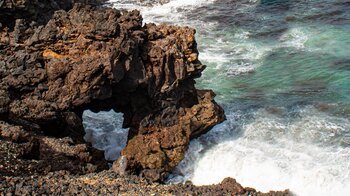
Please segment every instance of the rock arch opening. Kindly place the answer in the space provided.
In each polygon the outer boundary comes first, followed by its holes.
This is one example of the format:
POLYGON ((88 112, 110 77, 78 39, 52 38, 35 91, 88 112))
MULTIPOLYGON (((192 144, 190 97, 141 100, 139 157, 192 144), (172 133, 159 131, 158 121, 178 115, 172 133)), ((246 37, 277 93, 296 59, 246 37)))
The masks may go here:
POLYGON ((92 147, 105 152, 104 153, 105 159, 108 161, 113 161, 119 158, 121 151, 126 145, 128 137, 128 129, 122 128, 123 120, 123 114, 115 112, 114 110, 97 112, 97 113, 93 112, 90 110, 85 110, 82 117, 85 132, 84 139, 87 142, 91 143, 92 147))

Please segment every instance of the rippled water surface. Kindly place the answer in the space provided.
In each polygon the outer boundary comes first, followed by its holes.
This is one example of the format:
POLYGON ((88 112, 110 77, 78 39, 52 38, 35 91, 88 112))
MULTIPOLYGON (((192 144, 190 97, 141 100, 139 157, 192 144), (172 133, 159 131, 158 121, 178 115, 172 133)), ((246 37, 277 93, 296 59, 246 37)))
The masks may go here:
MULTIPOLYGON (((167 3, 159 4, 127 0, 120 1, 111 1, 109 5, 122 9, 140 9, 146 23, 150 22, 192 26, 197 29, 197 39, 201 62, 209 66, 197 82, 198 88, 212 88, 217 94, 217 100, 225 109, 228 120, 192 142, 185 159, 176 169, 168 182, 181 182, 191 179, 197 185, 217 183, 227 176, 235 177, 242 185, 254 187, 262 191, 288 188, 298 195, 350 195, 350 1, 346 0, 191 0, 171 0, 167 3)), ((85 126, 90 127, 98 116, 105 115, 109 117, 115 114, 109 113, 96 115, 86 112, 85 126)), ((126 145, 120 139, 116 142, 111 141, 108 145, 126 145)), ((100 133, 109 134, 103 127, 106 122, 101 121, 100 133)), ((116 123, 114 132, 126 134, 117 127, 121 125, 116 123)))

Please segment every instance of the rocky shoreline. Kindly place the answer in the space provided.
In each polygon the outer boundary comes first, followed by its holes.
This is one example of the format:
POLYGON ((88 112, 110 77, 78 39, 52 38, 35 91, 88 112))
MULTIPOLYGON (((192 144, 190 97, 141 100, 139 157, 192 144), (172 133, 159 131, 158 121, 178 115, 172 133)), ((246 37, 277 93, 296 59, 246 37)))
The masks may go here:
POLYGON ((244 188, 232 178, 225 178, 220 184, 204 186, 195 186, 188 182, 184 184, 162 184, 155 182, 151 182, 146 179, 131 175, 122 177, 110 170, 106 170, 98 173, 92 173, 84 175, 72 175, 65 171, 50 173, 44 176, 13 177, 0 177, 2 181, 0 184, 0 192, 4 195, 7 193, 11 193, 15 195, 46 194, 63 195, 61 194, 92 195, 239 195, 262 196, 280 196, 291 195, 288 191, 284 191, 264 193, 258 192, 252 188, 244 188))
MULTIPOLYGON (((128 12, 96 6, 103 1, 26 1, 0 0, 0 176, 1 180, 0 192, 17 194, 60 194, 65 193, 80 194, 101 193, 136 194, 240 194, 261 194, 252 189, 242 187, 232 179, 228 178, 218 185, 197 187, 190 184, 180 185, 163 185, 155 182, 164 180, 171 171, 183 158, 191 139, 207 132, 212 127, 225 119, 224 111, 213 99, 215 95, 211 90, 199 90, 195 88, 195 78, 199 76, 205 67, 198 59, 198 53, 195 40, 195 30, 187 27, 148 24, 143 27, 141 14, 137 11, 128 12), (113 109, 124 114, 123 127, 129 128, 128 142, 120 157, 113 165, 113 171, 109 170, 101 152, 93 148, 83 140, 82 112, 87 109, 98 111, 113 109)), ((288 191, 270 194, 288 195, 288 191)))

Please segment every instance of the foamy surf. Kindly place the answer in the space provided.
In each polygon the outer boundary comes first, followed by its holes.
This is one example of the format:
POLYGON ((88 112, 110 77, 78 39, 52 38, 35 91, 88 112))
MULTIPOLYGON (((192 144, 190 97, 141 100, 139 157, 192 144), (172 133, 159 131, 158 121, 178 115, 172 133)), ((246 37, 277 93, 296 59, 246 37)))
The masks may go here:
POLYGON ((157 1, 153 1, 150 6, 146 6, 142 5, 139 1, 133 2, 134 1, 115 0, 111 0, 108 2, 118 9, 126 9, 128 10, 137 9, 141 11, 143 18, 145 23, 167 23, 179 25, 188 25, 188 22, 181 12, 185 11, 189 11, 205 4, 211 3, 215 0, 172 0, 168 2, 162 3, 157 3, 157 1))
MULTIPOLYGON (((349 146, 350 138, 347 133, 350 129, 350 123, 348 119, 334 117, 319 111, 311 106, 299 110, 296 117, 288 117, 263 109, 254 112, 252 119, 244 123, 242 127, 235 128, 237 123, 229 120, 207 135, 192 142, 190 148, 183 163, 179 165, 176 171, 179 174, 186 174, 183 179, 188 179, 197 185, 206 185, 220 182, 224 178, 229 176, 234 178, 243 185, 256 188, 261 191, 289 189, 297 195, 327 195, 349 193, 350 189, 350 150, 349 146)), ((182 179, 178 176, 174 181, 182 179)))

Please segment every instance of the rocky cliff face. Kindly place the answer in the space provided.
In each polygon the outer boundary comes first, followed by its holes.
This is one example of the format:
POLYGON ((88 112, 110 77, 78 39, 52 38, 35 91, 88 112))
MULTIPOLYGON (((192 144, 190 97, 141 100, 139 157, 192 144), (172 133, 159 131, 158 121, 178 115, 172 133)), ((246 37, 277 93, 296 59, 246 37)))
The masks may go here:
MULTIPOLYGON (((98 111, 112 109, 124 113, 124 127, 130 128, 127 146, 122 152, 121 158, 115 162, 113 168, 121 174, 128 173, 139 173, 153 180, 163 179, 168 172, 182 160, 190 139, 204 133, 225 119, 223 111, 213 99, 215 95, 211 90, 196 90, 194 78, 199 77, 205 66, 199 62, 195 39, 195 32, 192 28, 149 24, 142 27, 142 18, 138 11, 124 12, 113 9, 77 4, 70 10, 48 11, 58 8, 69 8, 72 2, 58 4, 56 1, 52 1, 46 13, 52 13, 49 21, 46 14, 32 14, 32 9, 37 11, 41 4, 36 1, 0 1, 0 119, 5 126, 0 126, 0 139, 15 142, 19 142, 7 133, 10 127, 16 127, 15 135, 19 133, 26 134, 26 142, 34 145, 34 151, 42 157, 47 157, 43 147, 52 144, 43 137, 57 138, 68 138, 67 146, 85 145, 82 139, 84 132, 81 120, 82 112, 87 109, 98 111), (17 9, 26 9, 23 15, 17 9), (31 17, 25 17, 28 12, 31 17), (58 6, 51 9, 52 5, 58 6)), ((71 154, 80 161, 91 164, 93 159, 91 150, 86 145, 83 150, 73 149, 71 154), (79 154, 87 152, 86 156, 81 158, 79 154)), ((57 150, 67 157, 67 150, 57 150)))

